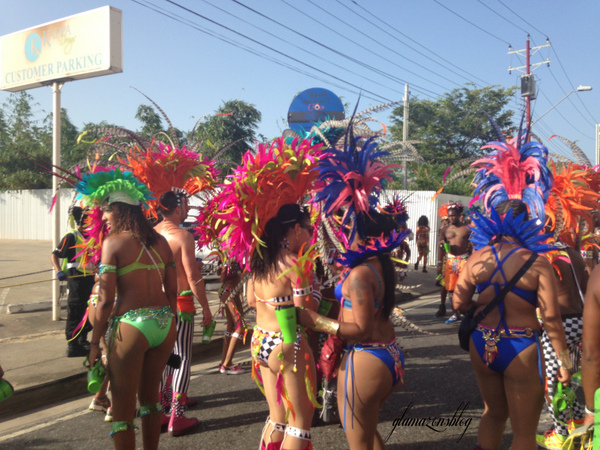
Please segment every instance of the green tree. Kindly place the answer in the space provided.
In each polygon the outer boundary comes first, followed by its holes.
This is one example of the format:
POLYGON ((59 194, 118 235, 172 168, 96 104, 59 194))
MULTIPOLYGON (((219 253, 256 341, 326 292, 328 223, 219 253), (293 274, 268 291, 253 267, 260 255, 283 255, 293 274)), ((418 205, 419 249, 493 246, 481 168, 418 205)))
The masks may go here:
MULTIPOLYGON (((477 157, 483 154, 480 147, 489 141, 496 140, 497 136, 485 113, 492 117, 500 129, 504 130, 511 126, 513 111, 506 108, 516 88, 505 88, 494 86, 477 89, 468 83, 465 87, 455 89, 436 100, 421 100, 413 97, 410 102, 409 135, 410 140, 418 140, 422 142, 416 145, 420 155, 429 163, 425 164, 408 163, 409 183, 408 188, 415 190, 438 190, 442 185, 443 174, 447 168, 465 159, 477 157)), ((394 139, 402 140, 403 128, 403 105, 393 111, 391 117, 392 124, 390 130, 394 139)), ((445 187, 444 192, 453 194, 468 195, 472 192, 469 180, 455 180, 445 187)))
MULTIPOLYGON (((221 148, 230 144, 235 143, 220 156, 218 160, 228 160, 236 164, 241 161, 241 155, 253 147, 257 137, 256 130, 261 119, 261 113, 252 105, 240 100, 231 100, 224 103, 219 109, 217 113, 198 125, 191 139, 195 141, 199 140, 203 142, 202 151, 204 156, 210 158, 221 148)), ((259 136, 261 141, 265 140, 264 136, 259 136)), ((234 164, 226 164, 230 167, 234 164)))
POLYGON ((50 132, 47 123, 37 124, 33 108, 39 106, 33 102, 33 97, 25 91, 11 95, 3 106, 3 119, 0 127, 4 128, 0 133, 0 190, 35 189, 42 189, 51 187, 51 180, 50 175, 44 173, 39 164, 49 167, 51 160, 51 149, 48 145, 47 136, 50 132))

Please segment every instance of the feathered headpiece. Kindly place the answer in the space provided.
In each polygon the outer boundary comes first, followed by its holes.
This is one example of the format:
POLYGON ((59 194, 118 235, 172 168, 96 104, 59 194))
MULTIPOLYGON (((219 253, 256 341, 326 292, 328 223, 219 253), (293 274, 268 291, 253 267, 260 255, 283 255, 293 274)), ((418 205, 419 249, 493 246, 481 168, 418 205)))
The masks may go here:
POLYGON ((310 141, 296 139, 289 144, 284 138, 279 138, 268 144, 259 144, 255 154, 249 151, 243 155, 242 162, 229 177, 230 182, 222 186, 223 190, 215 217, 225 223, 220 233, 220 238, 236 260, 242 265, 248 267, 252 254, 263 244, 260 239, 267 222, 276 215, 283 205, 303 202, 317 177, 315 169, 322 145, 313 145, 310 141))
POLYGON ((526 213, 524 212, 515 218, 513 218, 513 209, 509 209, 505 217, 502 219, 493 207, 490 212, 490 217, 487 217, 481 213, 477 212, 471 216, 472 223, 470 240, 476 250, 489 245, 496 240, 501 240, 502 236, 509 236, 517 240, 519 245, 533 252, 542 253, 550 250, 553 247, 545 242, 553 233, 544 234, 540 234, 545 225, 537 219, 526 220, 526 213))
POLYGON ((91 172, 83 175, 80 181, 74 184, 79 199, 90 208, 87 214, 87 219, 85 223, 86 237, 85 242, 81 244, 82 264, 86 265, 90 263, 96 266, 100 262, 102 242, 108 231, 102 219, 102 212, 99 207, 105 201, 109 204, 118 202, 145 207, 148 200, 153 198, 147 187, 133 176, 131 172, 122 170, 118 168, 94 166, 91 172))
POLYGON ((147 185, 156 198, 148 202, 149 209, 147 215, 157 218, 157 211, 160 197, 165 193, 172 190, 189 196, 205 190, 210 190, 214 188, 218 172, 214 167, 212 161, 201 160, 201 154, 189 151, 185 147, 177 148, 158 141, 155 145, 150 145, 148 149, 142 151, 137 146, 131 150, 126 160, 119 158, 120 162, 132 171, 134 175, 147 185))
POLYGON ((494 149, 489 155, 474 162, 472 166, 480 168, 473 183, 476 187, 472 203, 482 196, 484 209, 489 214, 489 218, 477 212, 472 216, 473 224, 471 239, 475 248, 480 248, 501 239, 504 234, 517 240, 521 246, 537 252, 545 252, 550 248, 542 243, 552 234, 540 235, 544 225, 544 203, 548 198, 553 182, 553 177, 547 166, 547 149, 539 142, 530 142, 520 146, 527 137, 521 135, 507 142, 492 121, 501 141, 491 142, 481 148, 494 149), (532 220, 526 220, 525 212, 514 218, 512 208, 501 218, 495 208, 502 203, 509 200, 518 200, 527 205, 532 220))
POLYGON ((409 217, 405 203, 406 199, 401 198, 397 193, 391 200, 388 204, 382 207, 378 207, 381 212, 385 214, 393 216, 397 224, 400 225, 406 224, 409 218, 409 217))
MULTIPOLYGON (((327 154, 319 163, 319 180, 325 183, 324 187, 316 194, 315 201, 325 201, 325 215, 330 215, 346 207, 342 220, 343 226, 360 214, 368 215, 370 209, 377 206, 379 194, 384 187, 385 183, 391 181, 391 171, 399 165, 386 164, 376 159, 389 153, 377 151, 377 143, 374 138, 370 138, 360 147, 361 137, 354 138, 350 137, 344 150, 328 149, 327 154)), ((364 236, 360 221, 354 220, 350 239, 352 241, 357 230, 361 237, 364 236)))
POLYGON ((446 204, 442 204, 442 205, 438 210, 438 214, 441 219, 444 220, 448 218, 448 205, 446 204))
POLYGON ((549 192, 552 185, 552 175, 547 166, 547 159, 548 151, 543 145, 537 142, 530 142, 520 147, 522 137, 518 137, 507 142, 503 140, 489 143, 483 146, 483 150, 489 148, 495 150, 485 157, 473 162, 472 166, 480 168, 474 180, 475 189, 473 202, 483 195, 484 210, 489 211, 502 202, 513 199, 521 200, 527 205, 532 218, 540 218, 543 222, 544 214, 544 203, 548 198, 549 192))
POLYGON ((89 206, 99 205, 105 201, 109 204, 116 202, 120 202, 132 205, 138 205, 147 206, 147 202, 153 198, 151 193, 146 185, 142 183, 129 171, 123 171, 119 168, 97 171, 92 173, 84 174, 81 180, 75 184, 76 191, 85 203, 89 206))
POLYGON ((600 194, 590 187, 591 171, 574 164, 565 165, 558 174, 556 165, 552 162, 552 169, 554 180, 554 185, 551 190, 549 198, 545 205, 546 214, 551 221, 555 237, 559 236, 562 241, 574 248, 576 238, 579 232, 580 224, 580 219, 584 219, 590 231, 595 227, 591 212, 599 207, 600 194))

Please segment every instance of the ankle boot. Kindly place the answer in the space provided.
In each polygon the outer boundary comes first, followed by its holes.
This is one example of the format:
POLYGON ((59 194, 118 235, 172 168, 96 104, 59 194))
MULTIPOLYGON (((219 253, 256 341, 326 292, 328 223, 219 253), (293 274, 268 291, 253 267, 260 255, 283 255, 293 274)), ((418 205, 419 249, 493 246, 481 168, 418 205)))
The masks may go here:
POLYGON ((171 412, 168 428, 168 434, 171 436, 179 436, 184 434, 199 426, 199 421, 195 418, 187 418, 184 416, 187 393, 179 393, 173 392, 171 412))
POLYGON ((418 261, 416 264, 415 262, 414 270, 417 271, 418 271, 419 265, 418 261))

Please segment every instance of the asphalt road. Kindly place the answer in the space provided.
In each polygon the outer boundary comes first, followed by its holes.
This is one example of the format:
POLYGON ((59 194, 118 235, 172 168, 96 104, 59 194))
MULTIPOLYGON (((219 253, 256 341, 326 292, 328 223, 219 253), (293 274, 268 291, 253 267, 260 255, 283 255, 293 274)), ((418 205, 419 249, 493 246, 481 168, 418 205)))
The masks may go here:
MULTIPOLYGON (((445 325, 441 319, 433 317, 439 302, 437 295, 427 295, 401 305, 409 319, 426 330, 440 334, 434 336, 397 329, 406 357, 406 387, 396 391, 381 409, 378 429, 384 439, 389 436, 387 449, 471 449, 475 446, 478 424, 483 406, 466 353, 459 348, 457 337, 458 325, 445 325), (420 419, 408 422, 401 419, 420 419)), ((257 449, 263 425, 268 413, 267 404, 248 372, 238 376, 224 375, 217 373, 218 356, 192 367, 192 378, 189 395, 200 397, 199 404, 188 411, 188 415, 198 418, 202 423, 202 427, 190 435, 174 438, 161 434, 159 449, 257 449)), ((111 449, 110 425, 103 421, 104 414, 86 410, 92 396, 88 396, 54 405, 0 423, 0 448, 13 449, 111 449)), ((338 425, 327 425, 313 428, 313 444, 315 449, 348 449, 343 429, 338 425)), ((511 440, 510 424, 507 425, 501 449, 509 449, 511 440)), ((250 362, 250 355, 248 349, 236 355, 236 362, 250 362)), ((539 433, 548 428, 548 414, 544 412, 538 429, 539 433)), ((141 433, 137 431, 137 447, 141 449, 141 433)))

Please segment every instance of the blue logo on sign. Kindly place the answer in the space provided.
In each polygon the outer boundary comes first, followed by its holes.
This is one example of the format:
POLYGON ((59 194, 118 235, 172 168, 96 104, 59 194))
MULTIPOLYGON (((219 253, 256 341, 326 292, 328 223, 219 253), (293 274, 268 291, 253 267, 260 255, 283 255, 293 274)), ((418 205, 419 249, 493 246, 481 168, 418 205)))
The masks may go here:
POLYGON ((42 49, 42 41, 40 36, 36 33, 31 33, 27 38, 25 44, 25 54, 28 60, 31 62, 35 62, 41 53, 42 49))

